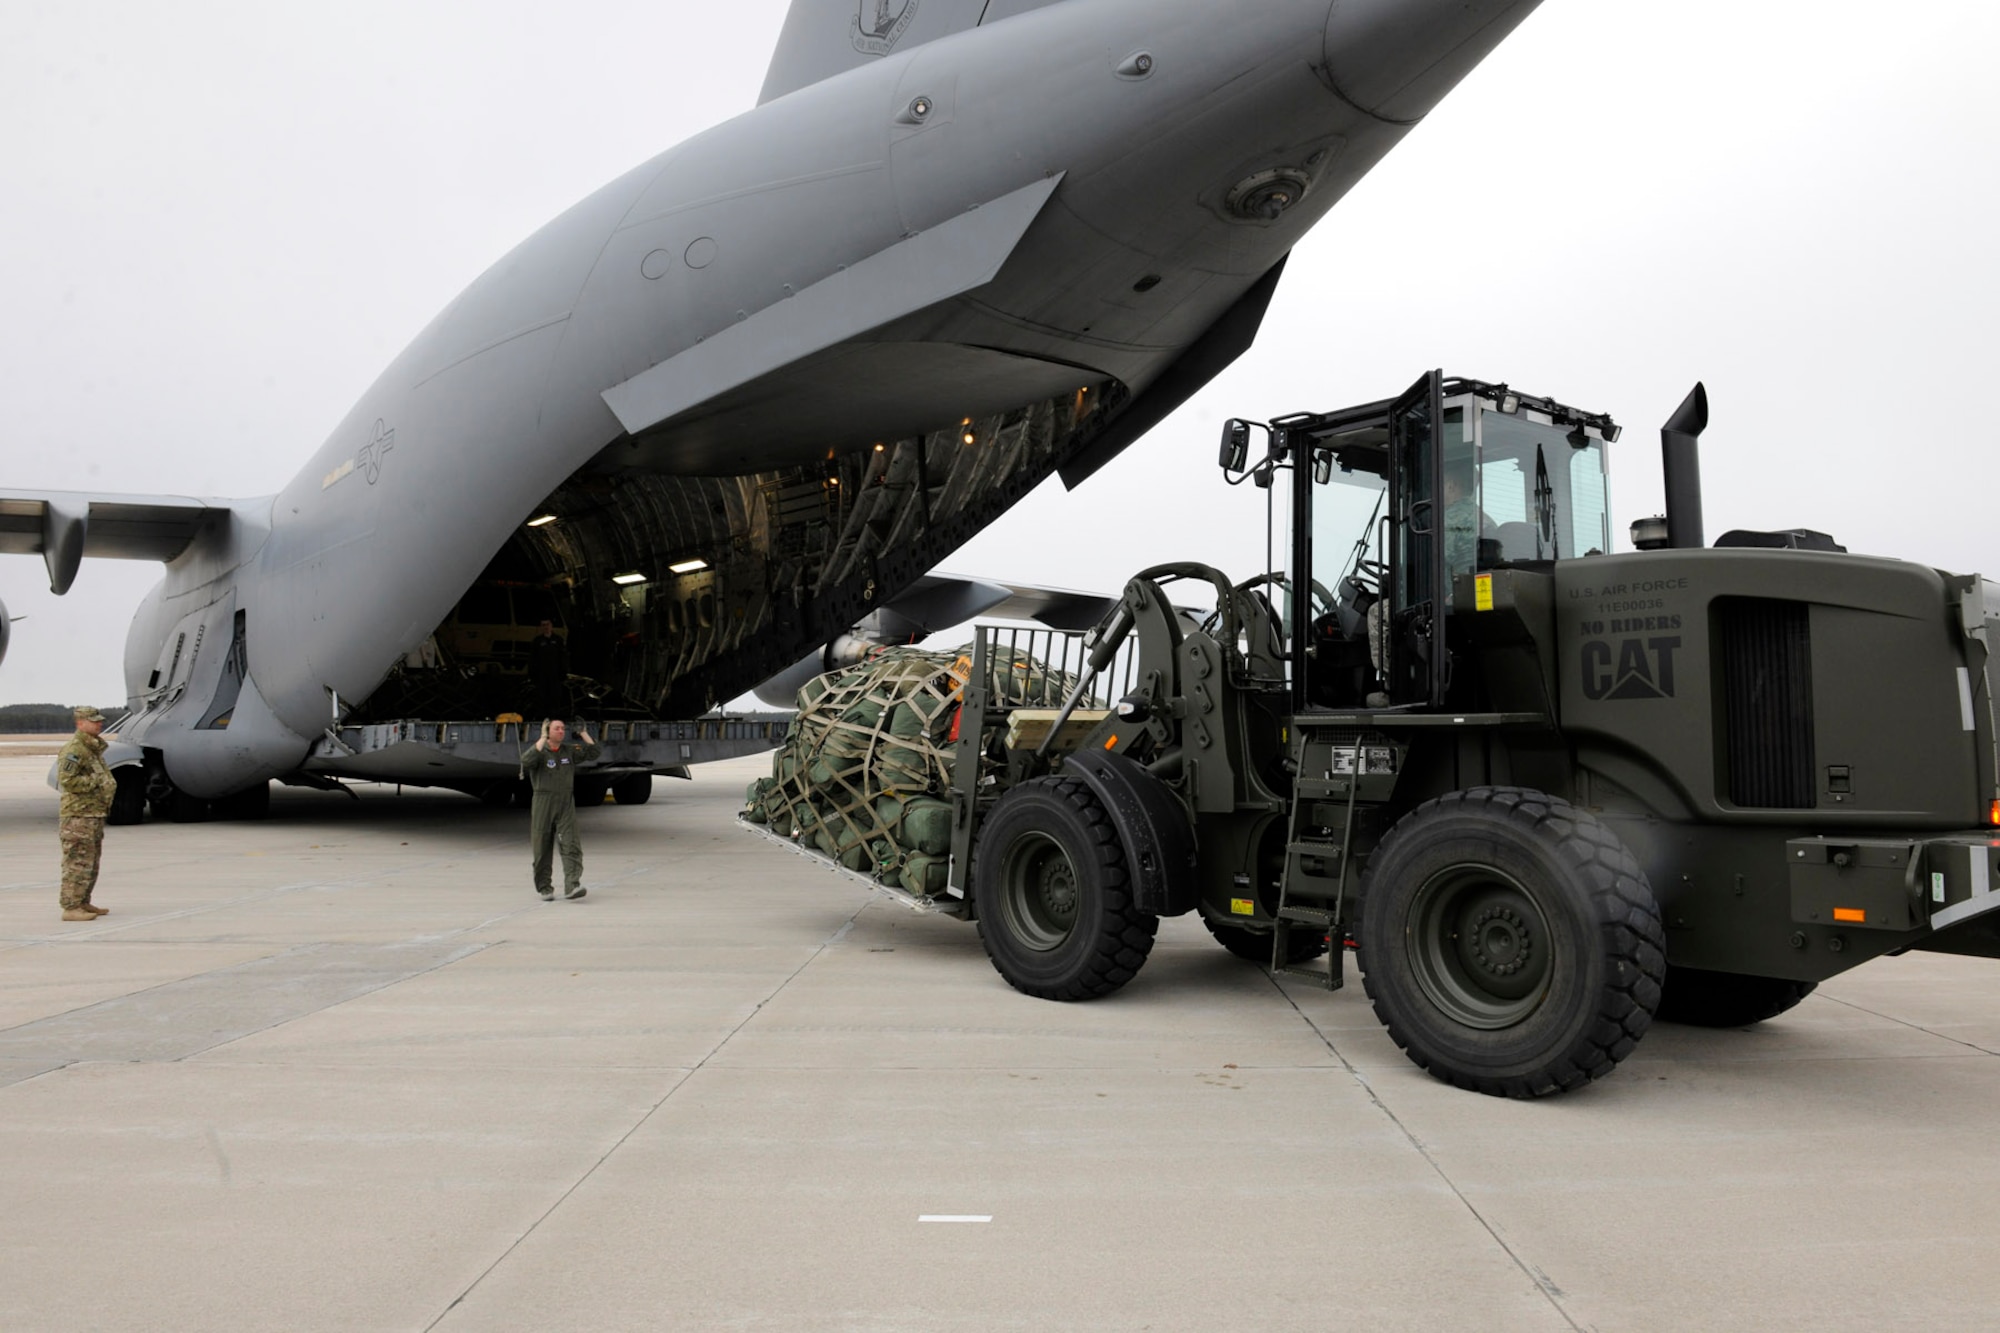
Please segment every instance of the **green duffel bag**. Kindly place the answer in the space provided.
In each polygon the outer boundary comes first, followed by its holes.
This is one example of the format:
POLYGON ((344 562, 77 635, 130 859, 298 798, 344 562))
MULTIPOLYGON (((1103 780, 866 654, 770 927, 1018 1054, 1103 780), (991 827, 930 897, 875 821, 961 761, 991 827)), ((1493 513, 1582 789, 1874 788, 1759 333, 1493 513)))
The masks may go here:
POLYGON ((943 893, 948 886, 949 857, 923 855, 912 855, 901 868, 900 883, 907 892, 928 897, 943 893))
POLYGON ((904 740, 915 739, 925 734, 924 719, 912 703, 907 701, 896 705, 890 710, 888 731, 891 736, 904 740))
POLYGON ((948 802, 932 797, 916 797, 905 804, 900 833, 903 844, 921 854, 929 856, 940 856, 949 852, 952 827, 952 811, 948 802))

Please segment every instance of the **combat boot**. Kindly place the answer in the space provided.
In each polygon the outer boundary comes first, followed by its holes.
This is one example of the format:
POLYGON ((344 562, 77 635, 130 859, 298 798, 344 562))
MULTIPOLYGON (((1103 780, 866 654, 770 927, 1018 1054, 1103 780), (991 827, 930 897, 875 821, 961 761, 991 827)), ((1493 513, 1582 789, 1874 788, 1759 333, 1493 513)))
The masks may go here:
POLYGON ((110 909, 87 902, 84 905, 84 909, 96 916, 109 915, 110 909))
POLYGON ((68 922, 91 922, 97 920, 97 914, 84 907, 63 908, 62 920, 68 922))

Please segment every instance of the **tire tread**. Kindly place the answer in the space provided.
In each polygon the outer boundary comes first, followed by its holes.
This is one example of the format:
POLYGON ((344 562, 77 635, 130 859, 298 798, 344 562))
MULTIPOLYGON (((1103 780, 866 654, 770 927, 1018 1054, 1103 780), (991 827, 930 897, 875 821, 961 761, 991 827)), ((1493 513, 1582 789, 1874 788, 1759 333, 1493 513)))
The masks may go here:
MULTIPOLYGON (((1076 1001, 1100 998, 1121 988, 1135 976, 1148 957, 1157 937, 1158 917, 1133 906, 1125 852, 1111 819, 1087 784, 1076 778, 1051 777, 1033 780, 1014 790, 1040 789, 1066 805, 1085 827, 1104 883, 1099 928, 1094 947, 1070 977, 1059 983, 1035 984, 1008 975, 994 955, 989 931, 999 929, 982 915, 977 923, 981 938, 1001 975, 1016 989, 1038 998, 1060 1001, 1076 1001)), ((973 856, 975 867, 981 863, 977 847, 973 856)))
MULTIPOLYGON (((1386 1010, 1364 950, 1361 959, 1364 987, 1390 1036, 1414 1063, 1451 1085, 1496 1096, 1531 1098, 1572 1090, 1611 1072, 1635 1047, 1648 1029, 1660 1005, 1665 969, 1665 938, 1658 908, 1639 864, 1622 842, 1593 816, 1558 798, 1530 788, 1485 786, 1450 793, 1419 805, 1404 820, 1420 823, 1459 808, 1474 808, 1548 836, 1582 873, 1601 924, 1609 984, 1583 1038, 1540 1073, 1511 1077, 1480 1076, 1447 1067, 1414 1047, 1386 1010)), ((1363 882, 1363 920, 1368 886, 1363 882)))

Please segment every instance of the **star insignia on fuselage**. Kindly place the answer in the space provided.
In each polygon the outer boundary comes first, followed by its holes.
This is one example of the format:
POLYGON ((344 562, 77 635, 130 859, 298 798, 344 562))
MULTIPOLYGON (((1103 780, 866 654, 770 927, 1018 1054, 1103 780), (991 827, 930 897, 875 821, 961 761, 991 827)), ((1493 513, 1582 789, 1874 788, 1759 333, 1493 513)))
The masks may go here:
POLYGON ((385 454, 395 447, 395 430, 386 426, 385 420, 376 419, 371 440, 360 450, 356 460, 357 466, 365 472, 368 483, 373 486, 379 478, 385 454))

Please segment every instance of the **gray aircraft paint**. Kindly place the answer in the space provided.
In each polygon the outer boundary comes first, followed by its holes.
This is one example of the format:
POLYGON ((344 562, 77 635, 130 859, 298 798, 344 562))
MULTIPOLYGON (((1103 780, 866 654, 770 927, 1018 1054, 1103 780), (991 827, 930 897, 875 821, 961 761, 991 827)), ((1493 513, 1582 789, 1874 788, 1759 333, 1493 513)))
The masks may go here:
MULTIPOLYGON (((729 475, 815 457, 1088 386, 1118 385, 1124 412, 1145 419, 1148 392, 1434 104, 1535 6, 1528 0, 1274 0, 1225 8, 1192 0, 1071 0, 1043 5, 889 0, 890 15, 835 0, 800 0, 788 19, 761 105, 614 180, 536 233, 469 287, 389 366, 286 488, 268 501, 186 502, 174 511, 187 542, 133 619, 124 668, 139 713, 125 737, 162 750, 170 777, 194 795, 216 795, 296 769, 308 743, 432 632, 538 502, 604 455, 661 472, 729 475), (227 729, 201 728, 223 683, 237 611, 245 612, 248 666, 227 729), (1295 202, 1273 218, 1240 215, 1237 201, 1279 173, 1295 202)), ((79 499, 91 521, 118 498, 15 494, 0 511, 0 551, 47 552, 79 499)), ((126 554, 85 538, 80 554, 126 554)))

